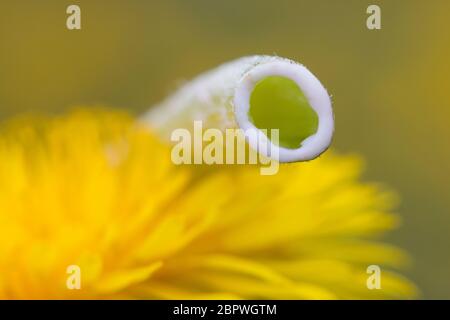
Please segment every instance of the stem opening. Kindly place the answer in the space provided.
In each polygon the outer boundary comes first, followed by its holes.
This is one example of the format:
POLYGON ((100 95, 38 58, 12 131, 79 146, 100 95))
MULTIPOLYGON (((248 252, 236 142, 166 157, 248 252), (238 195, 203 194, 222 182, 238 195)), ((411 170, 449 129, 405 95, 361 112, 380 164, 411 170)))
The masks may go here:
POLYGON ((257 82, 250 96, 249 120, 259 129, 267 129, 269 133, 271 129, 279 129, 279 145, 286 148, 294 149, 299 148, 304 140, 317 132, 319 120, 317 114, 311 106, 300 87, 292 80, 286 77, 280 76, 269 76, 257 82))

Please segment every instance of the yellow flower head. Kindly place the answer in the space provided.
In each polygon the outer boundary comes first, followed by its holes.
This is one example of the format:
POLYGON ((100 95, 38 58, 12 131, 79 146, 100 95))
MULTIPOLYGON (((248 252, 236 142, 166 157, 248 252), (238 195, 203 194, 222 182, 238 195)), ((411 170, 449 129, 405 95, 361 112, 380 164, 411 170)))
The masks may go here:
POLYGON ((63 116, 48 118, 20 118, 3 123, 0 135, 0 298, 173 298, 271 298, 275 299, 328 298, 401 298, 414 296, 415 289, 409 282, 387 270, 405 263, 405 256, 395 248, 369 240, 396 226, 397 218, 389 213, 394 197, 376 186, 359 183, 360 161, 356 158, 328 154, 312 162, 281 166, 279 174, 272 176, 261 176, 256 166, 236 166, 211 170, 200 170, 193 166, 174 166, 170 160, 170 148, 162 144, 148 132, 136 127, 131 117, 114 111, 80 111, 63 116), (369 290, 366 283, 369 276, 366 271, 369 265, 379 265, 381 269, 381 289, 369 290), (70 286, 72 270, 79 271, 79 289, 70 286))

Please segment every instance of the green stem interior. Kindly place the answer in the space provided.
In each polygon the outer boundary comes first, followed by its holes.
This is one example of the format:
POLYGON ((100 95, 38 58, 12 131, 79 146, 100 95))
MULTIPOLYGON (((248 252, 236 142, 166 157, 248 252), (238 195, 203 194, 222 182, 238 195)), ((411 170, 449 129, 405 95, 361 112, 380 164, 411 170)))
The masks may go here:
POLYGON ((250 100, 249 119, 258 129, 267 129, 270 135, 270 129, 279 129, 279 145, 286 148, 295 149, 300 147, 303 140, 317 132, 319 120, 317 114, 310 105, 303 92, 295 82, 288 78, 280 76, 269 76, 259 81, 255 86, 251 94, 250 100))

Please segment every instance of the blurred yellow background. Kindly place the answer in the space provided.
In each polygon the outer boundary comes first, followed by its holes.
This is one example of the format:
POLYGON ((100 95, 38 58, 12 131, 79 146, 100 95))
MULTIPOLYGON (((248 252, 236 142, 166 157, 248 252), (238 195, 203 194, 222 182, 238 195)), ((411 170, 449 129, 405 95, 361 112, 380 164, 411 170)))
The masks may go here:
POLYGON ((367 178, 385 183, 398 191, 402 200, 399 210, 404 222, 402 228, 393 234, 391 240, 411 253, 415 263, 407 273, 419 286, 425 298, 450 298, 450 197, 447 189, 450 176, 450 127, 447 123, 450 116, 450 24, 450 2, 446 0, 421 1, 417 0, 375 1, 353 0, 236 1, 176 0, 154 1, 129 0, 63 1, 3 1, 0 12, 0 119, 26 112, 60 112, 78 104, 96 105, 101 104, 141 112, 165 96, 183 80, 226 61, 248 54, 277 54, 303 63, 315 73, 333 96, 336 121, 335 150, 362 154, 367 160, 367 178), (382 11, 382 30, 371 31, 366 28, 366 9, 369 4, 378 4, 382 11), (66 7, 77 3, 81 8, 82 30, 69 31, 66 27, 66 7))

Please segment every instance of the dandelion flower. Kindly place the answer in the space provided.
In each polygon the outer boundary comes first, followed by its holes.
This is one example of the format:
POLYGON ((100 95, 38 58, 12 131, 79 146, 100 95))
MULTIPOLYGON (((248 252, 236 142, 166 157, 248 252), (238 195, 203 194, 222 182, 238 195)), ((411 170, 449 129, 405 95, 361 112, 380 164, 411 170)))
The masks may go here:
POLYGON ((402 266, 406 261, 404 254, 397 249, 373 240, 397 225, 398 219, 389 211, 396 197, 377 186, 361 183, 359 178, 361 165, 357 158, 329 153, 313 162, 281 166, 279 174, 272 176, 261 176, 256 166, 234 166, 228 169, 199 171, 192 167, 173 165, 170 160, 170 149, 147 131, 137 127, 132 117, 115 111, 87 111, 80 110, 59 116, 39 118, 27 117, 10 120, 2 124, 0 137, 0 299, 116 298, 169 299, 265 298, 283 299, 382 298, 407 298, 415 295, 415 287, 398 274, 388 270, 402 266), (366 285, 368 265, 378 264, 382 269, 381 290, 369 290, 366 285), (67 268, 74 265, 80 268, 81 287, 78 291, 67 288, 67 268))

